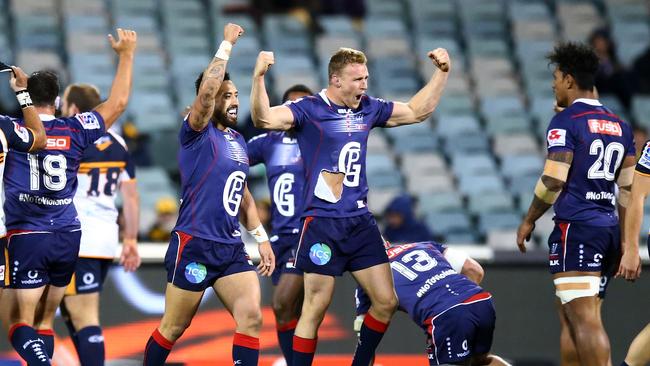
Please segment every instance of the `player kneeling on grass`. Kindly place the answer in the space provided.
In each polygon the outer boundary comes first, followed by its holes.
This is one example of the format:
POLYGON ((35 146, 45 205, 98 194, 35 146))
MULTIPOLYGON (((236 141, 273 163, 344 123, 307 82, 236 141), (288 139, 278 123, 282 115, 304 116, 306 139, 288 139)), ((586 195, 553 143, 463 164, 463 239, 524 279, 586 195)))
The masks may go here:
MULTIPOLYGON (((409 314, 412 319, 424 329, 427 336, 427 353, 430 365, 509 365, 502 358, 489 354, 491 347, 496 317, 491 294, 483 290, 478 284, 483 278, 483 269, 477 262, 458 250, 450 249, 432 241, 391 246, 387 242, 387 250, 399 304, 399 309, 409 314)), ((354 330, 358 332, 370 305, 368 297, 359 286, 356 291, 357 317, 354 330)))

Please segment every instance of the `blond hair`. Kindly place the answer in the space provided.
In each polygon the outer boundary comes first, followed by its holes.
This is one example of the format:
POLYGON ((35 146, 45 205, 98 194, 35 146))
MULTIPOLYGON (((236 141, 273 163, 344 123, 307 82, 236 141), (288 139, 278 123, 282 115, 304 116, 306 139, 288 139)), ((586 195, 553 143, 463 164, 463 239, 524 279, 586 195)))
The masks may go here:
POLYGON ((355 49, 342 47, 335 52, 330 59, 328 66, 328 76, 331 80, 332 75, 340 72, 346 65, 351 64, 367 64, 367 58, 363 52, 355 49))

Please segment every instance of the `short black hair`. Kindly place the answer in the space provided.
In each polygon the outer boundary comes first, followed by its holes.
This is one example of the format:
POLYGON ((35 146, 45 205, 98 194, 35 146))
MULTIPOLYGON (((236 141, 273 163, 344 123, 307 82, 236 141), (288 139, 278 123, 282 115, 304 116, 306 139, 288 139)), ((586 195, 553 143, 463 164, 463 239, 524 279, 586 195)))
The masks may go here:
POLYGON ((33 73, 28 79, 27 89, 30 95, 32 102, 35 106, 54 106, 55 102, 60 90, 58 78, 57 74, 55 72, 47 70, 41 70, 33 73))
POLYGON ((314 94, 310 88, 303 84, 296 84, 287 89, 284 93, 282 97, 282 103, 285 103, 288 99, 290 93, 297 92, 302 92, 310 95, 314 94))
POLYGON ((580 89, 591 91, 595 84, 595 79, 599 64, 599 60, 592 47, 581 43, 567 42, 558 44, 554 49, 554 51, 547 56, 550 64, 555 64, 562 73, 566 75, 571 75, 580 89))
MULTIPOLYGON (((195 82, 195 85, 196 95, 198 95, 200 87, 203 77, 204 72, 201 72, 198 76, 195 82)), ((224 75, 224 77, 223 81, 226 81, 231 80, 228 72, 227 71, 224 75)))

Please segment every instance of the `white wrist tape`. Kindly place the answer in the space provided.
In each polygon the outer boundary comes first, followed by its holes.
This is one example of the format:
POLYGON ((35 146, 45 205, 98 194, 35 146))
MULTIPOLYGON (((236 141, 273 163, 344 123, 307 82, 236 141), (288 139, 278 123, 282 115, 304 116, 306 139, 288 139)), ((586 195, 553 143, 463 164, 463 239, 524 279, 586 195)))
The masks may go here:
POLYGON ((257 228, 248 231, 251 236, 255 239, 257 243, 262 243, 268 241, 269 241, 268 235, 262 225, 260 224, 257 228))
POLYGON ((229 41, 223 40, 225 41, 222 41, 219 47, 219 48, 215 54, 215 57, 226 61, 229 60, 229 56, 230 56, 233 45, 229 41))
POLYGON ((33 105, 32 102, 31 97, 28 91, 26 90, 23 90, 16 92, 16 97, 21 107, 21 108, 25 108, 29 107, 33 105))

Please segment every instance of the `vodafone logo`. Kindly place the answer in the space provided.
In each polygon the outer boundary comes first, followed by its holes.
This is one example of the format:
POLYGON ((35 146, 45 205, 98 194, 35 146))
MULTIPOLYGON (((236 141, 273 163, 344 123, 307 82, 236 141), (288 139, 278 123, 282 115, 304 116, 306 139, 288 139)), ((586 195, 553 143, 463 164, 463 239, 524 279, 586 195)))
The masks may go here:
POLYGON ((622 129, 619 123, 611 121, 604 120, 590 119, 588 122, 589 128, 591 133, 603 134, 607 135, 618 136, 622 136, 622 129))
POLYGON ((49 150, 69 150, 70 148, 70 137, 68 136, 47 136, 47 142, 46 149, 49 150))

